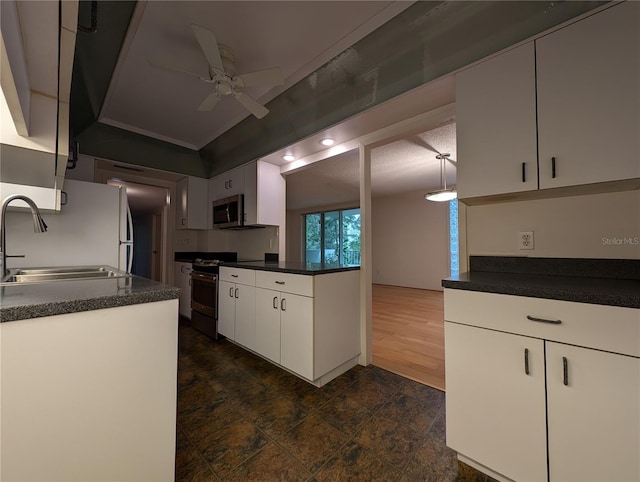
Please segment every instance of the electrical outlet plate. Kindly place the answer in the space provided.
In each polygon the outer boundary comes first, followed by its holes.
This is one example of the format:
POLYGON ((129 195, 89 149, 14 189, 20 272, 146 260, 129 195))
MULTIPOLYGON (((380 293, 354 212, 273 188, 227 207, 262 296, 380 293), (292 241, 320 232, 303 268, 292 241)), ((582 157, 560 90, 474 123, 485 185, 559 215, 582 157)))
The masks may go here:
POLYGON ((525 232, 518 232, 518 242, 520 250, 534 250, 534 231, 527 231, 525 232))

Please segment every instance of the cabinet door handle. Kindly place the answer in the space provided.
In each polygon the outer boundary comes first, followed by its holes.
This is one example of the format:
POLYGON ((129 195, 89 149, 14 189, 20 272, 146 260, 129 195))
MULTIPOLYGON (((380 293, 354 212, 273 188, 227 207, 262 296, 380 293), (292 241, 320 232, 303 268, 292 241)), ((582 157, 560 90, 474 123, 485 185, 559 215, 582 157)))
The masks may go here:
POLYGON ((230 183, 227 181, 225 181, 225 189, 228 189, 229 188, 228 184, 230 183))
POLYGON ((554 157, 551 158, 552 170, 552 178, 556 178, 556 158, 554 157))
POLYGON ((562 356, 563 364, 563 383, 566 387, 567 386, 569 385, 568 374, 568 361, 567 357, 562 356))
POLYGON ((181 225, 184 226, 186 225, 186 218, 181 218, 181 225))
POLYGON ((529 315, 527 315, 527 319, 531 321, 552 324, 560 324, 563 322, 560 320, 552 320, 534 317, 529 315))
POLYGON ((229 295, 232 299, 233 297, 233 289, 231 286, 229 289, 229 295))
POLYGON ((273 308, 277 310, 278 308, 278 298, 276 295, 273 299, 273 308))
POLYGON ((275 281, 275 283, 280 285, 284 285, 286 283, 283 281, 275 281))
POLYGON ((228 181, 229 185, 229 189, 233 188, 232 187, 232 180, 230 180, 228 181))
POLYGON ((522 162, 522 182, 525 183, 526 181, 526 162, 522 162))
POLYGON ((286 311, 286 299, 282 297, 280 305, 282 311, 286 311))
POLYGON ((529 361, 529 352, 528 348, 525 348, 524 353, 524 364, 525 374, 528 375, 530 374, 529 361))
POLYGON ((239 298, 239 290, 237 287, 235 290, 235 297, 236 299, 239 298))
POLYGON ((190 278, 188 282, 188 285, 191 286, 192 286, 192 279, 190 278))

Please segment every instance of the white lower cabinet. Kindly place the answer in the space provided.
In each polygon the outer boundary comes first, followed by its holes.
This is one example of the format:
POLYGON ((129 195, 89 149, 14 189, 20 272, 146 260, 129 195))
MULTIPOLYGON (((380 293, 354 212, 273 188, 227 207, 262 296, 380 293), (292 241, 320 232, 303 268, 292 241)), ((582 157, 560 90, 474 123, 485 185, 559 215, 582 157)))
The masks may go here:
POLYGON ((192 263, 184 262, 174 262, 174 285, 181 289, 181 293, 179 299, 179 315, 191 320, 191 279, 192 263))
POLYGON ((292 294, 283 294, 281 304, 281 365, 290 370, 310 380, 314 380, 314 331, 313 298, 292 294))
POLYGON ((544 342, 537 339, 453 323, 445 323, 447 446, 511 479, 518 481, 545 481, 547 476, 546 447, 544 342))
POLYGON ((460 458, 474 464, 494 477, 522 481, 579 482, 629 482, 640 479, 640 311, 636 309, 445 289, 445 341, 447 444, 458 452, 460 458))
POLYGON ((256 308, 259 315, 256 319, 256 352, 292 371, 308 379, 313 379, 313 339, 313 298, 289 293, 260 288, 256 288, 256 308))
POLYGON ((220 267, 218 331, 229 339, 288 370, 316 386, 322 386, 357 364, 360 352, 359 303, 359 272, 355 270, 329 273, 305 274, 220 267))
POLYGON ((235 340, 235 318, 236 304, 234 295, 235 283, 228 282, 220 280, 218 286, 219 293, 218 306, 218 333, 231 340, 235 340))
POLYGON ((621 355, 557 343, 546 342, 549 434, 549 472, 551 481, 599 481, 623 482, 640 480, 640 358, 621 355))
POLYGON ((256 318, 256 352, 272 361, 276 363, 280 363, 281 346, 281 313, 280 309, 281 297, 279 292, 258 287, 256 290, 256 308, 260 316, 256 318))
POLYGON ((218 304, 218 332, 229 339, 237 342, 250 349, 255 349, 255 308, 255 272, 251 270, 221 267, 220 272, 218 304))

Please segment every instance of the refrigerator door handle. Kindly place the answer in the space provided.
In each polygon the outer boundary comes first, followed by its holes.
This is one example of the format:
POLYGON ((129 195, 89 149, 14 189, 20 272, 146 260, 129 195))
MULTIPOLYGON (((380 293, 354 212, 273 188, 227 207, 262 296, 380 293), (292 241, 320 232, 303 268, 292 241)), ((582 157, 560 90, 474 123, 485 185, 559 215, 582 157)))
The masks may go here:
POLYGON ((127 248, 129 252, 127 263, 127 268, 126 272, 131 273, 133 258, 133 241, 134 243, 133 234, 133 225, 131 212, 130 207, 127 201, 127 216, 128 234, 128 238, 127 240, 128 244, 127 248))

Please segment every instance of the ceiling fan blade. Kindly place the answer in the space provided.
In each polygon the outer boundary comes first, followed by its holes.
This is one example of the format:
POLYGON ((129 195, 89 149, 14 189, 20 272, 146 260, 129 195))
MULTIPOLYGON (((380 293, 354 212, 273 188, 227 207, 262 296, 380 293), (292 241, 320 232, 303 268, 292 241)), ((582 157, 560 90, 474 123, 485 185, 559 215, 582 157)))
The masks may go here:
POLYGON ((260 119, 269 113, 269 110, 251 97, 242 92, 234 91, 234 97, 248 110, 257 118, 260 119))
POLYGON ((273 86, 284 85, 284 78, 280 68, 273 68, 239 75, 236 77, 241 80, 241 86, 245 87, 262 86, 273 86))
POLYGON ((171 72, 179 73, 189 75, 201 79, 205 78, 205 77, 197 73, 185 70, 179 68, 162 65, 155 62, 149 60, 148 62, 152 67, 163 70, 171 72))
POLYGON ((224 72, 224 69, 217 42, 215 35, 210 31, 204 28, 194 24, 191 24, 191 28, 210 66, 217 70, 224 72))
POLYGON ((212 92, 212 93, 208 95, 200 105, 197 110, 200 111, 209 111, 213 109, 217 104, 220 99, 220 95, 216 92, 212 92))

